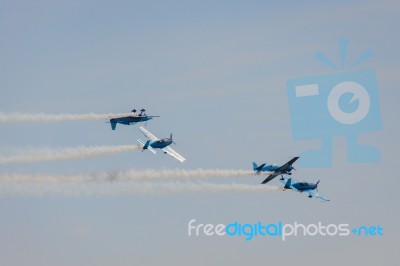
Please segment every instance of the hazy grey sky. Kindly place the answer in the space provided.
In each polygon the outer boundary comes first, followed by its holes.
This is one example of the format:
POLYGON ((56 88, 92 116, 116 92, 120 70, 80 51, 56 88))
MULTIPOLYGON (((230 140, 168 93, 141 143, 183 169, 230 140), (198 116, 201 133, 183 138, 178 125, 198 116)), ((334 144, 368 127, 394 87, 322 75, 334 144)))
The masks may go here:
MULTIPOLYGON (((334 138, 333 167, 326 169, 299 168, 294 177, 313 182, 320 179, 320 192, 333 200, 326 204, 297 193, 267 192, 196 193, 102 197, 94 196, 12 196, 1 189, 0 210, 0 265, 202 265, 207 264, 230 265, 300 264, 393 265, 399 258, 397 249, 399 236, 397 154, 400 130, 398 121, 399 105, 399 39, 398 32, 400 5, 395 1, 337 1, 333 3, 272 1, 2 1, 0 5, 0 112, 81 113, 114 113, 127 112, 132 108, 147 108, 147 113, 162 116, 148 123, 148 128, 161 138, 174 132, 175 148, 188 159, 182 164, 163 154, 133 152, 79 161, 64 161, 33 164, 0 165, 0 173, 75 175, 137 169, 250 169, 252 161, 274 163, 284 162, 305 150, 318 147, 318 141, 296 141, 292 139, 286 83, 291 78, 325 75, 347 70, 334 70, 314 59, 319 50, 336 63, 340 62, 338 40, 348 39, 348 62, 354 62, 363 51, 371 49, 374 56, 355 69, 373 69, 377 76, 382 130, 360 136, 360 142, 373 145, 381 151, 382 161, 376 164, 351 164, 346 162, 346 138, 334 138), (187 223, 193 218, 202 223, 258 222, 347 223, 358 225, 380 225, 384 227, 384 237, 341 238, 299 237, 283 242, 278 239, 257 238, 247 242, 240 237, 187 237, 187 223)), ((1 123, 0 149, 4 155, 14 150, 136 144, 136 139, 143 136, 136 126, 119 126, 115 132, 103 121, 32 123, 1 123)), ((213 179, 204 181, 256 185, 262 180, 258 177, 213 179)))

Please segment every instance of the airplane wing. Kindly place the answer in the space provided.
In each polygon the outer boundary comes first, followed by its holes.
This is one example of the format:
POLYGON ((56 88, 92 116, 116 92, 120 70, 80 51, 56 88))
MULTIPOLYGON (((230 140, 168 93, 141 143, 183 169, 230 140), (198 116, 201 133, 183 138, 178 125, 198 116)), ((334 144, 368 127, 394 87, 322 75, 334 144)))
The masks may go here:
POLYGON ((275 172, 271 174, 260 184, 265 184, 272 180, 273 179, 277 176, 281 174, 280 172, 275 172))
POLYGON ((149 131, 143 127, 142 126, 140 127, 139 128, 145 136, 153 141, 156 141, 160 139, 158 138, 149 131))
POLYGON ((318 199, 322 201, 331 201, 325 197, 321 195, 317 192, 313 190, 307 190, 306 192, 318 199))
POLYGON ((169 153, 168 154, 176 159, 181 162, 184 162, 186 159, 179 154, 171 148, 170 147, 166 147, 162 149, 165 153, 169 153))
POLYGON ((299 157, 295 157, 293 158, 285 164, 279 168, 279 171, 283 171, 288 170, 286 169, 296 161, 300 158, 299 157))

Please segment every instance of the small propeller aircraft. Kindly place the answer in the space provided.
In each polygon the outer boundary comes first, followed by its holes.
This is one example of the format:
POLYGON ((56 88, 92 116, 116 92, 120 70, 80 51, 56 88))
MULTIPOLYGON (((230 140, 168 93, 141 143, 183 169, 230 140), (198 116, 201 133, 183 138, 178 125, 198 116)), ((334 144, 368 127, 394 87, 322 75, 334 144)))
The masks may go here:
POLYGON ((282 176, 280 180, 283 186, 283 190, 290 189, 301 193, 305 192, 308 193, 308 197, 310 198, 314 197, 322 201, 331 201, 318 193, 318 189, 317 188, 320 181, 318 180, 316 184, 305 182, 294 182, 293 183, 292 178, 288 178, 287 180, 282 176))
POLYGON ((187 160, 171 148, 167 147, 173 143, 176 144, 173 140, 172 137, 172 133, 171 133, 169 138, 166 138, 160 139, 155 136, 149 131, 143 127, 139 128, 146 137, 151 139, 145 142, 138 138, 138 142, 144 147, 142 147, 142 151, 147 150, 151 151, 152 153, 156 154, 155 148, 156 149, 162 149, 164 153, 164 154, 168 154, 176 159, 181 162, 185 162, 183 161, 187 160))
POLYGON ((118 123, 126 125, 131 125, 135 124, 139 122, 145 122, 155 117, 160 117, 158 116, 150 116, 146 115, 145 110, 146 109, 141 109, 139 114, 136 114, 136 109, 134 109, 130 112, 134 113, 132 115, 123 117, 119 117, 110 119, 111 126, 112 130, 115 130, 118 123))
POLYGON ((296 169, 291 165, 300 157, 295 157, 283 165, 280 166, 275 164, 269 165, 268 166, 265 162, 259 166, 254 162, 252 163, 253 165, 253 170, 257 173, 255 174, 259 174, 264 171, 271 172, 272 172, 261 184, 265 184, 273 179, 277 176, 285 174, 291 175, 291 171, 296 169))

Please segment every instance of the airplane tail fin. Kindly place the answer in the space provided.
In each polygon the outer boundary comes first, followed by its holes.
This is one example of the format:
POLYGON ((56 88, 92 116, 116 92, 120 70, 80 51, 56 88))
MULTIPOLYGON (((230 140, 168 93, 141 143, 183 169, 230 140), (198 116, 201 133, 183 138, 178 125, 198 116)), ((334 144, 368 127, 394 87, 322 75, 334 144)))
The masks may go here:
POLYGON ((115 130, 116 128, 117 122, 116 122, 111 119, 110 122, 112 130, 115 130))
POLYGON ((156 151, 152 148, 150 144, 151 144, 151 141, 149 140, 145 142, 140 139, 137 139, 137 140, 143 147, 142 146, 142 151, 147 150, 151 151, 154 154, 156 154, 156 151))
POLYGON ((292 178, 288 178, 288 179, 285 185, 284 184, 284 189, 290 189, 291 185, 292 178))
POLYGON ((142 150, 148 149, 150 142, 150 140, 146 141, 146 142, 142 149, 144 149, 142 150))
POLYGON ((257 172, 258 173, 262 172, 264 167, 266 164, 264 163, 259 166, 254 162, 253 163, 253 170, 257 172))

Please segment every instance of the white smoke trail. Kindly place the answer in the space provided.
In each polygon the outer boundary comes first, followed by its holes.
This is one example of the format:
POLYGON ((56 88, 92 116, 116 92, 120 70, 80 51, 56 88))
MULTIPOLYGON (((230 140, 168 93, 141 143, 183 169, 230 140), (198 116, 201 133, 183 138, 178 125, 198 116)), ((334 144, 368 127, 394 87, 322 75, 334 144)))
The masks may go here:
POLYGON ((0 195, 25 196, 44 196, 51 195, 72 197, 89 196, 124 196, 147 195, 191 194, 196 193, 225 193, 234 192, 238 193, 249 192, 269 192, 279 190, 279 187, 265 185, 229 184, 198 183, 190 182, 169 182, 165 183, 135 182, 92 183, 70 184, 17 184, 0 182, 0 195))
POLYGON ((108 120, 112 118, 123 116, 128 116, 133 114, 129 113, 113 114, 112 113, 106 114, 97 114, 93 113, 81 114, 49 114, 39 113, 35 114, 25 113, 10 113, 8 114, 0 112, 0 122, 51 122, 68 121, 91 120, 108 120))
POLYGON ((254 176, 254 172, 247 170, 234 170, 212 169, 196 169, 192 170, 177 169, 173 170, 136 170, 120 171, 96 173, 92 173, 76 175, 60 175, 30 174, 24 174, 14 173, 10 174, 4 173, 0 173, 0 181, 7 182, 39 184, 70 184, 91 183, 114 182, 144 181, 159 180, 190 180, 197 179, 224 178, 237 177, 254 176))
POLYGON ((188 170, 176 169, 174 170, 145 170, 143 171, 133 170, 122 172, 114 172, 94 173, 75 175, 55 175, 7 173, 0 174, 0 195, 11 195, 34 196, 52 195, 69 196, 113 196, 136 195, 150 195, 184 193, 206 193, 211 192, 215 193, 230 192, 265 192, 278 190, 278 187, 257 184, 253 185, 241 184, 218 184, 198 182, 193 182, 193 179, 219 177, 234 177, 254 175, 251 171, 241 170, 204 169, 188 170), (178 181, 172 182, 172 180, 183 180, 186 182, 178 181), (156 182, 149 182, 156 180, 156 182))
POLYGON ((205 179, 219 177, 240 177, 254 175, 254 172, 249 170, 209 169, 195 169, 191 170, 179 169, 172 170, 132 170, 121 172, 112 172, 104 173, 96 175, 91 175, 91 181, 97 180, 98 181, 102 181, 139 180, 169 180, 173 179, 177 180, 182 179, 189 179, 198 178, 205 179))
POLYGON ((50 161, 67 160, 79 160, 91 157, 98 157, 107 155, 111 155, 119 153, 141 150, 141 147, 137 145, 121 145, 119 146, 99 146, 87 147, 83 146, 72 148, 56 149, 41 149, 33 150, 31 149, 19 152, 25 153, 23 155, 11 156, 4 156, 0 157, 0 165, 11 164, 30 163, 50 161))

